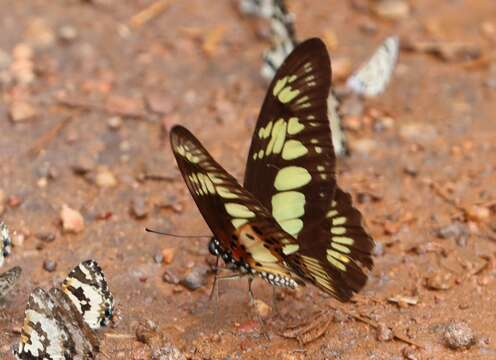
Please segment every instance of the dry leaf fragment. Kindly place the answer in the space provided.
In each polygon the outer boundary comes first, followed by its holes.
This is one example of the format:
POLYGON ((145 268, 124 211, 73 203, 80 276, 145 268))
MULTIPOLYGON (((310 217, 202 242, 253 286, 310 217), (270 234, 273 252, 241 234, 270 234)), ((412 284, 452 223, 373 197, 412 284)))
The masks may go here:
POLYGON ((315 340, 324 335, 331 322, 331 318, 327 312, 319 312, 309 321, 299 325, 291 326, 285 329, 281 334, 283 337, 296 339, 301 345, 307 344, 315 340))

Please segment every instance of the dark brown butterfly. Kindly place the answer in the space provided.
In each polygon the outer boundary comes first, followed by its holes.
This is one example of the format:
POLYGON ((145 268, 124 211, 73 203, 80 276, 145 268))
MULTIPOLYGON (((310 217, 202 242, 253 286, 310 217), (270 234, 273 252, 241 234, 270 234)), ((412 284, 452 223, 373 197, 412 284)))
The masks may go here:
POLYGON ((274 286, 294 287, 309 282, 344 302, 365 285, 367 278, 363 268, 372 268, 371 254, 373 241, 363 228, 361 215, 351 204, 351 197, 337 186, 335 178, 335 159, 327 114, 327 100, 330 88, 331 70, 329 57, 325 46, 320 39, 310 39, 297 46, 280 67, 269 88, 255 129, 248 157, 244 185, 243 187, 215 161, 197 139, 185 127, 175 126, 171 132, 171 146, 184 179, 199 209, 214 235, 209 246, 212 253, 223 258, 226 263, 246 274, 260 276, 274 286))

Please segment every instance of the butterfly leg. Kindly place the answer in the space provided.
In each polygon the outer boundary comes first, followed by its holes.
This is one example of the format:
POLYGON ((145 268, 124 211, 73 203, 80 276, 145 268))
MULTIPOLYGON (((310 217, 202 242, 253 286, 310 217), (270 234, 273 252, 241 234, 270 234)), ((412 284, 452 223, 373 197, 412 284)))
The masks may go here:
POLYGON ((209 300, 211 301, 215 292, 216 298, 216 302, 218 302, 219 298, 218 288, 217 286, 217 282, 219 267, 218 269, 219 263, 219 256, 217 256, 216 259, 214 274, 214 280, 211 291, 209 296, 209 300))
POLYGON ((272 288, 272 305, 274 313, 278 315, 279 313, 277 302, 277 295, 276 288, 274 285, 272 288))
POLYGON ((249 304, 252 305, 255 303, 255 299, 254 294, 252 288, 252 283, 254 279, 253 277, 249 277, 248 280, 248 286, 249 300, 249 304))

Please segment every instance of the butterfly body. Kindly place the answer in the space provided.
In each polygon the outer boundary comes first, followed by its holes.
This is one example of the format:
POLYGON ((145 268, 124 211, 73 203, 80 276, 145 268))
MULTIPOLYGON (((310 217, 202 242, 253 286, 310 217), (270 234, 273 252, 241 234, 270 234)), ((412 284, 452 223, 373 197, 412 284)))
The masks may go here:
POLYGON ((330 89, 331 72, 330 61, 325 45, 318 39, 310 39, 299 44, 282 64, 270 85, 257 122, 248 155, 243 186, 215 161, 199 141, 184 127, 177 125, 170 132, 171 144, 179 169, 192 196, 214 236, 208 246, 212 254, 222 258, 229 268, 252 277, 257 276, 275 286, 294 288, 308 282, 344 302, 366 285, 367 276, 364 270, 372 267, 371 253, 374 243, 362 226, 362 215, 351 205, 351 197, 337 186, 335 175, 335 158, 329 124, 327 102, 330 89))
POLYGON ((14 352, 16 359, 23 360, 64 360, 68 359, 81 360, 94 359, 96 354, 99 350, 99 341, 94 330, 108 323, 112 315, 113 303, 113 297, 109 290, 102 271, 96 262, 92 260, 88 260, 81 263, 70 272, 60 288, 52 288, 48 291, 38 288, 34 289, 30 295, 25 312, 24 323, 21 332, 20 342, 14 352))

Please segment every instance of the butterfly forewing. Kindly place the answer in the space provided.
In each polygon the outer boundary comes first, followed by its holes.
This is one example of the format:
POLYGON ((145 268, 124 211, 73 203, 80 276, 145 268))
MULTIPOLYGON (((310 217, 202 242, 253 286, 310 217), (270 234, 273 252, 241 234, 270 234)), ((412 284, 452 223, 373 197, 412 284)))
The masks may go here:
POLYGON ((70 272, 62 284, 63 291, 71 300, 89 326, 93 329, 97 329, 108 324, 112 318, 113 310, 113 296, 108 287, 108 285, 101 268, 94 260, 88 260, 81 263, 70 272))
POLYGON ((261 203, 248 192, 213 159, 197 139, 186 129, 180 126, 175 126, 171 131, 171 145, 181 172, 193 198, 211 230, 223 249, 229 252, 234 259, 244 261, 257 271, 269 271, 291 277, 284 263, 283 256, 287 253, 293 252, 297 246, 295 240, 283 232, 261 203))
POLYGON ((319 39, 310 39, 299 45, 287 58, 271 83, 256 125, 247 161, 247 169, 245 177, 245 188, 258 198, 266 208, 270 209, 273 216, 284 230, 296 238, 306 225, 312 227, 316 220, 324 217, 335 187, 334 172, 335 161, 327 115, 327 96, 329 92, 331 75, 329 58, 324 44, 319 39))
POLYGON ((356 93, 359 94, 370 97, 376 96, 383 92, 390 80, 396 64, 399 52, 399 39, 397 36, 393 36, 386 39, 382 45, 376 50, 369 60, 358 69, 347 81, 347 86, 356 93))

